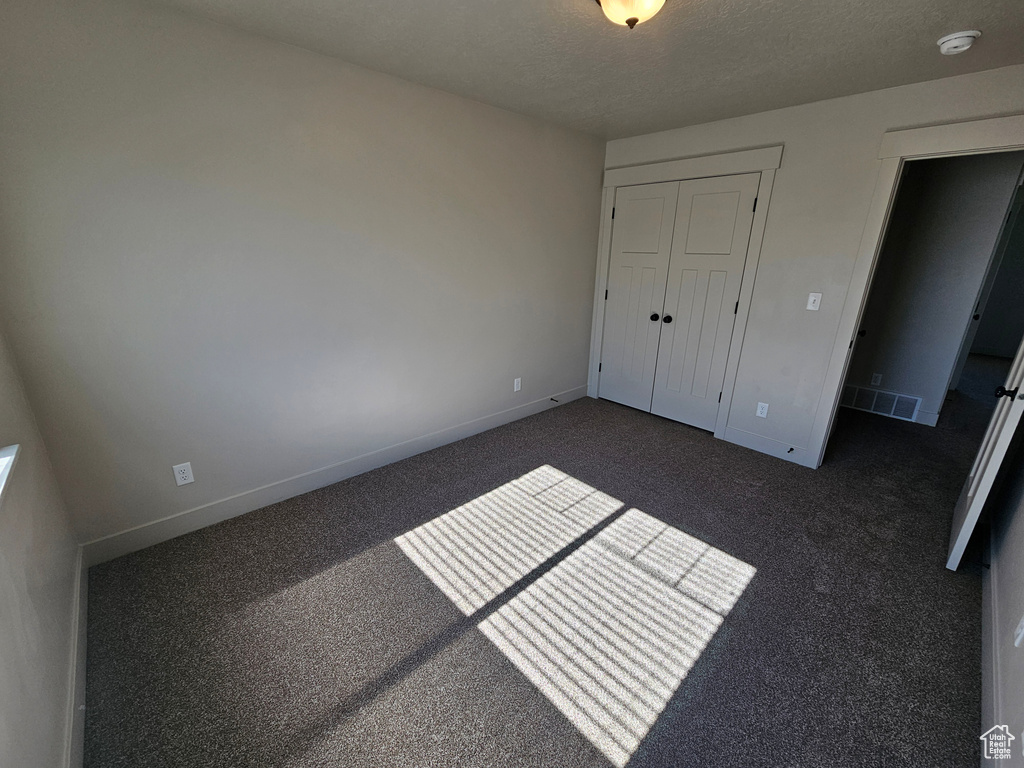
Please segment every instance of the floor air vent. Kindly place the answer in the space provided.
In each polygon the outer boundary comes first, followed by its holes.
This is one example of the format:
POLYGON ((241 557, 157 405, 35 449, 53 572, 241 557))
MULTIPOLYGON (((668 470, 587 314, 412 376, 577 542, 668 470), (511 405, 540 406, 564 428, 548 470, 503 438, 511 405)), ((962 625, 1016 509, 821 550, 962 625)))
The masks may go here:
POLYGON ((914 421, 921 403, 920 398, 913 396, 849 385, 844 388, 841 400, 841 405, 847 407, 879 414, 903 420, 914 421))

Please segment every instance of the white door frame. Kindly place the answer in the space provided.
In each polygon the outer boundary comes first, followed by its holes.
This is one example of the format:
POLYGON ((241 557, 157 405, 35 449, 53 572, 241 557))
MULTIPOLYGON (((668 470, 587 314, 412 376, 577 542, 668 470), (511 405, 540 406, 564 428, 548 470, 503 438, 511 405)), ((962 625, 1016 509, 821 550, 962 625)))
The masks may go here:
POLYGON ((818 408, 808 446, 819 448, 815 466, 821 465, 839 403, 857 332, 884 240, 904 163, 909 160, 1016 150, 1024 148, 1024 114, 980 120, 887 132, 883 135, 878 155, 880 163, 873 195, 822 391, 822 408, 818 408))
POLYGON ((781 166, 783 145, 772 146, 605 170, 604 175, 601 222, 598 247, 588 385, 588 396, 598 397, 599 371, 605 316, 605 293, 607 289, 611 250, 612 214, 617 187, 761 172, 757 195, 758 201, 751 229, 739 298, 739 304, 733 329, 723 385, 723 393, 714 435, 723 438, 733 393, 743 338, 746 326, 776 170, 781 166))

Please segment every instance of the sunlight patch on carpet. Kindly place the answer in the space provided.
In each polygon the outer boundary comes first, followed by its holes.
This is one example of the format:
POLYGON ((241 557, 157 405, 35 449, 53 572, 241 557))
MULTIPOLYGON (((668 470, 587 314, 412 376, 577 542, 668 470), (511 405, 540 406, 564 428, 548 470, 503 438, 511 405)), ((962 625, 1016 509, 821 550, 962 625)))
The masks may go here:
MULTIPOLYGON (((575 727, 616 766, 625 766, 755 575, 756 568, 632 507, 481 621, 478 627, 575 727)), ((620 510, 623 503, 550 466, 543 466, 399 537, 396 542, 441 591, 468 616, 480 610, 522 578, 620 510)))
POLYGON ((395 539, 402 550, 463 613, 469 615, 483 607, 513 584, 577 539, 596 524, 621 508, 622 503, 552 467, 545 465, 473 500, 395 539))

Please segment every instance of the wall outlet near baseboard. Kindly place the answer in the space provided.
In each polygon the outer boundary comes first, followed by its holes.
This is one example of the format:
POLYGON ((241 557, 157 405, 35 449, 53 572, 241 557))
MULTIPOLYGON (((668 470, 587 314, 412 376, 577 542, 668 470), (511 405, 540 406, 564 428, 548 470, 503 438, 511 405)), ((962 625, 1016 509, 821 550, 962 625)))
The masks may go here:
POLYGON ((756 415, 761 418, 767 418, 769 405, 768 403, 760 402, 757 405, 756 415))
POLYGON ((881 385, 882 381, 882 373, 873 373, 870 380, 871 386, 877 386, 881 385))
POLYGON ((187 462, 182 464, 176 465, 172 468, 174 472, 176 484, 180 486, 194 482, 193 474, 190 462, 187 462))
POLYGON ((522 384, 521 380, 522 379, 518 377, 514 379, 514 392, 519 392, 521 389, 522 384))

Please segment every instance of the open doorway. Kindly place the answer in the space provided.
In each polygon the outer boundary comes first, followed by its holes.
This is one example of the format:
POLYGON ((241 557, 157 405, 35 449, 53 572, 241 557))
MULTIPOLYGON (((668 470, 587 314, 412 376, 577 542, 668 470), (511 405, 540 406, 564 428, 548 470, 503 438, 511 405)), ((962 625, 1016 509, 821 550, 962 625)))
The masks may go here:
POLYGON ((1024 318, 1020 299, 1024 270, 1024 256, 1019 251, 1024 235, 1021 211, 1024 151, 947 157, 904 162, 899 188, 886 223, 873 278, 866 295, 855 348, 853 342, 840 403, 848 409, 965 433, 976 457, 953 513, 947 568, 957 570, 1015 430, 1024 415, 1024 318))
MULTIPOLYGON (((923 159, 944 159, 989 153, 1018 152, 1024 149, 1024 114, 975 121, 890 131, 884 134, 879 149, 880 166, 847 298, 826 379, 826 392, 830 393, 831 405, 816 416, 811 437, 818 447, 818 466, 825 460, 826 449, 832 450, 834 435, 842 419, 841 411, 872 421, 920 431, 922 427, 871 416, 840 405, 855 349, 858 333, 870 295, 873 280, 894 214, 903 173, 910 164, 923 159)), ((1000 472, 1018 426, 1024 422, 1024 346, 1022 342, 1007 379, 998 394, 996 408, 988 422, 954 509, 946 567, 955 571, 1000 472)), ((947 474, 947 480, 961 473, 959 469, 947 474)), ((1015 194, 1017 183, 1009 194, 1015 194)))
POLYGON ((842 391, 841 406, 941 428, 950 424, 975 430, 980 443, 987 421, 998 403, 993 391, 1004 382, 1024 332, 1024 222, 1019 214, 1024 152, 1007 152, 921 160, 906 162, 842 391))

